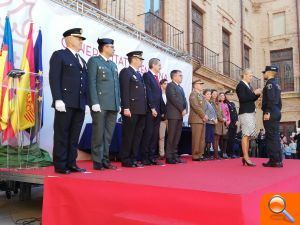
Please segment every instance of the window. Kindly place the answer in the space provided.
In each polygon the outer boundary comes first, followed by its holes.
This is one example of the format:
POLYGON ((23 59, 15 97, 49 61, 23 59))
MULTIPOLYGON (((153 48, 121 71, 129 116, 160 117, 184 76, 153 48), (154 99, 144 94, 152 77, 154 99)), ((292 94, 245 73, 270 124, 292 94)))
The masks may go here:
POLYGON ((223 73, 226 75, 230 75, 230 33, 224 29, 223 28, 222 35, 223 53, 223 73))
POLYGON ((192 10, 192 27, 193 35, 192 33, 193 43, 193 56, 201 60, 202 63, 203 61, 203 15, 200 11, 193 7, 192 10))
POLYGON ((244 68, 250 68, 250 48, 246 45, 244 45, 244 68))
POLYGON ((161 40, 163 40, 163 19, 162 21, 163 15, 163 0, 145 0, 145 32, 161 40))
POLYGON ((271 64, 279 67, 279 73, 277 77, 278 83, 280 84, 282 92, 283 91, 294 91, 294 84, 293 63, 293 50, 291 49, 285 49, 281 50, 271 51, 270 55, 271 57, 271 64))
POLYGON ((274 13, 273 16, 272 32, 273 32, 272 34, 273 36, 282 35, 286 33, 285 18, 285 12, 281 12, 279 13, 274 13))

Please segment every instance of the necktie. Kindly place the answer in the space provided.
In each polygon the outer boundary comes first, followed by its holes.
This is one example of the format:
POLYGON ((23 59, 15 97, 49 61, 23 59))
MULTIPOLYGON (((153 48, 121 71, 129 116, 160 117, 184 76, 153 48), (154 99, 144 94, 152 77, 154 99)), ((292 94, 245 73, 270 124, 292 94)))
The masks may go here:
POLYGON ((158 85, 159 86, 160 86, 159 79, 158 80, 158 75, 156 74, 155 73, 154 77, 158 85))
POLYGON ((76 57, 78 61, 82 68, 82 65, 83 67, 81 60, 80 61, 78 53, 75 53, 75 57, 76 57))

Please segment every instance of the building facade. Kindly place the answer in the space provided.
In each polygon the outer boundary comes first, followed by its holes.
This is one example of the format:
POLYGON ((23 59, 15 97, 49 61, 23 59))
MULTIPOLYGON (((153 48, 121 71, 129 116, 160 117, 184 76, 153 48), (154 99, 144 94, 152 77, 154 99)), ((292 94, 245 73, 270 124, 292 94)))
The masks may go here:
MULTIPOLYGON (((162 42, 180 57, 188 58, 193 65, 193 76, 202 78, 205 82, 205 87, 224 91, 230 89, 234 89, 240 79, 243 68, 251 68, 255 75, 252 85, 255 88, 263 87, 264 83, 261 72, 265 66, 270 64, 279 66, 280 71, 278 77, 278 81, 281 87, 283 103, 281 129, 287 135, 295 130, 297 122, 300 118, 300 59, 299 55, 300 43, 299 29, 300 13, 300 2, 295 0, 184 0, 86 0, 92 6, 111 16, 152 36, 158 43, 162 42)), ((257 109, 257 116, 258 126, 262 128, 262 111, 257 109)), ((261 104, 258 100, 258 108, 261 104)))

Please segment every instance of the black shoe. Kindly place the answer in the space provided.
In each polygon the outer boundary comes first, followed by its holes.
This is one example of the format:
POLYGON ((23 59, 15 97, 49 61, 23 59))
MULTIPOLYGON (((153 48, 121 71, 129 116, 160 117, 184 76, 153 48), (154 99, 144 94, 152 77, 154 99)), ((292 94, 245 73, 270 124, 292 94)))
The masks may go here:
POLYGON ((248 161, 244 158, 242 158, 242 163, 244 167, 245 165, 251 167, 255 167, 256 165, 250 161, 248 161))
POLYGON ((141 162, 144 166, 148 166, 152 165, 152 162, 149 160, 142 160, 141 162))
POLYGON ((57 173, 64 174, 70 174, 71 172, 71 171, 67 169, 63 169, 55 168, 55 172, 57 173))
POLYGON ((144 164, 139 162, 134 162, 135 167, 140 167, 138 168, 144 167, 144 164))
POLYGON ((110 169, 115 170, 117 169, 117 166, 115 166, 110 163, 103 163, 103 167, 106 169, 110 169))
POLYGON ((93 162, 93 169, 96 170, 104 170, 105 169, 102 163, 97 162, 93 162))
POLYGON ((69 167, 69 170, 72 172, 86 172, 86 169, 78 167, 79 166, 76 165, 69 167))
POLYGON ((179 157, 175 159, 176 163, 186 163, 186 161, 181 159, 181 157, 180 159, 179 157))
POLYGON ((166 164, 176 164, 177 163, 176 160, 172 159, 166 159, 166 164))
POLYGON ((159 165, 157 166, 165 165, 161 162, 156 160, 151 160, 150 163, 151 161, 151 165, 159 165))
POLYGON ((271 167, 278 168, 282 168, 283 166, 282 162, 275 162, 270 160, 266 163, 261 164, 265 167, 271 167))
POLYGON ((199 158, 192 158, 192 161, 203 161, 203 158, 202 160, 200 156, 199 158))
POLYGON ((122 167, 135 168, 136 167, 135 164, 131 163, 122 162, 122 165, 121 163, 122 167))

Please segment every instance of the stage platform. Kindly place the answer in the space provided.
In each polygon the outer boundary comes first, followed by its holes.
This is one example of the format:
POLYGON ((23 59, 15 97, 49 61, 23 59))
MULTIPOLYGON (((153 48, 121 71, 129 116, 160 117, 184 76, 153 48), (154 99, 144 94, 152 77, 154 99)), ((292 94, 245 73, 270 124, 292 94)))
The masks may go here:
POLYGON ((160 166, 153 166, 141 168, 121 168, 117 170, 93 171, 91 162, 79 162, 80 166, 85 168, 89 171, 83 174, 75 173, 68 175, 59 175, 54 172, 52 167, 38 169, 10 170, 0 169, 0 178, 8 178, 12 175, 18 175, 20 181, 30 180, 35 182, 44 184, 43 215, 43 225, 79 225, 83 224, 87 225, 110 224, 116 225, 165 224, 192 225, 196 224, 205 225, 259 225, 259 212, 261 197, 267 193, 273 193, 300 192, 300 160, 284 160, 284 168, 264 168, 260 164, 267 159, 254 159, 258 167, 251 168, 242 166, 241 159, 236 159, 200 162, 193 162, 188 157, 188 162, 183 164, 160 166))

